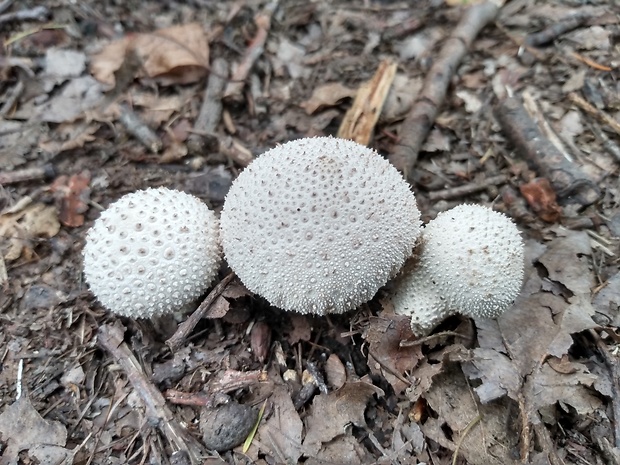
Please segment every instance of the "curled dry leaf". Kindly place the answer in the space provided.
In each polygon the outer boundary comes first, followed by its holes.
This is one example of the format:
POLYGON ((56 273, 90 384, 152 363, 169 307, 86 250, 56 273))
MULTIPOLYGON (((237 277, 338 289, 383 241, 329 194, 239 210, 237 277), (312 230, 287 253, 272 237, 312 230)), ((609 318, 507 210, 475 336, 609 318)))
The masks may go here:
POLYGON ((51 238, 59 232, 60 228, 60 224, 58 220, 58 213, 55 207, 46 205, 42 203, 32 203, 18 210, 4 213, 0 215, 0 237, 6 239, 7 248, 2 250, 5 259, 8 261, 16 260, 23 254, 28 260, 34 254, 32 240, 41 237, 51 238))
POLYGON ((339 358, 336 354, 331 354, 327 360, 325 366, 325 371, 326 375, 327 383, 329 387, 335 390, 339 389, 345 384, 346 380, 346 370, 344 366, 339 358))
POLYGON ((547 178, 536 178, 528 183, 520 186, 521 193, 525 198, 532 209, 540 218, 547 222, 554 223, 559 220, 561 213, 561 209, 556 201, 556 194, 547 178))
POLYGON ((59 197, 61 203, 59 219, 65 226, 74 227, 78 227, 84 225, 84 218, 83 214, 88 208, 88 203, 90 195, 90 183, 91 175, 87 170, 80 173, 69 176, 63 175, 58 177, 51 186, 52 191, 59 197))
POLYGON ((261 363, 264 363, 268 355, 271 342, 271 329, 269 325, 263 321, 257 323, 252 327, 250 341, 251 349, 261 363))
POLYGON ((91 64, 91 72, 96 79, 112 86, 116 83, 114 74, 122 65, 126 54, 130 49, 142 59, 142 71, 150 78, 157 79, 162 85, 185 84, 196 82, 206 75, 209 62, 209 51, 207 37, 203 28, 199 23, 190 23, 141 34, 132 34, 111 43, 98 54, 92 57, 91 64))

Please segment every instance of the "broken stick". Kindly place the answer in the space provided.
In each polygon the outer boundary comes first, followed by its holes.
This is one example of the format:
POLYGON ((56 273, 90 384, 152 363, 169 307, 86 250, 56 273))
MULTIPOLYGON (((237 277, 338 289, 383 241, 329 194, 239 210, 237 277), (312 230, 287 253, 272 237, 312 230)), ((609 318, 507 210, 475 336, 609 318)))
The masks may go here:
POLYGON ((220 121, 222 113, 222 94, 228 81, 228 63, 226 59, 222 58, 217 58, 213 62, 205 91, 201 108, 194 124, 193 133, 188 137, 187 147, 190 153, 197 155, 203 155, 209 151, 216 151, 219 145, 217 136, 215 134, 216 128, 220 121))
POLYGON ((157 427, 168 440, 174 449, 187 452, 193 465, 201 464, 206 451, 202 445, 183 428, 168 406, 162 394, 147 378, 140 364, 125 342, 123 342, 125 327, 118 323, 113 325, 109 324, 100 327, 98 333, 98 344, 114 358, 116 364, 121 366, 134 390, 139 394, 145 405, 147 417, 155 423, 157 427))
POLYGON ((445 99, 449 84, 461 61, 471 46, 475 38, 482 29, 497 16, 499 9, 498 3, 488 0, 482 3, 470 6, 459 23, 445 43, 437 59, 426 76, 423 88, 403 123, 399 132, 400 138, 399 144, 389 158, 392 163, 400 170, 407 179, 411 178, 413 169, 422 146, 434 122, 439 110, 445 99))
POLYGON ((558 197, 566 200, 570 198, 582 205, 589 205, 595 202, 600 196, 600 191, 595 181, 589 178, 576 164, 569 162, 549 140, 545 138, 536 124, 529 115, 519 99, 512 97, 503 100, 495 110, 495 115, 504 133, 512 144, 528 163, 541 175, 549 179, 558 197))
POLYGON ((173 335, 165 342, 173 353, 174 352, 181 348, 190 332, 192 331, 218 297, 224 290, 229 283, 234 277, 234 273, 230 273, 218 283, 194 312, 181 324, 173 335))

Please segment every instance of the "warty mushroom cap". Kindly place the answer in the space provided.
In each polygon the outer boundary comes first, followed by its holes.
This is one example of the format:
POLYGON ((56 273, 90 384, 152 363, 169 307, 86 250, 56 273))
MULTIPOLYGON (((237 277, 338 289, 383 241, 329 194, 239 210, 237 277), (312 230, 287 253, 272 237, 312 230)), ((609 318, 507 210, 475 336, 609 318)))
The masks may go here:
POLYGON ((157 188, 138 191, 126 195, 110 205, 95 222, 88 233, 83 253, 85 278, 92 292, 103 305, 115 314, 134 318, 155 316, 177 311, 203 294, 215 276, 221 259, 217 218, 207 205, 192 195, 165 188, 157 188))
POLYGON ((420 230, 420 216, 413 193, 399 172, 375 151, 352 141, 328 137, 299 139, 273 148, 252 162, 234 182, 226 198, 221 216, 221 234, 224 253, 229 264, 249 290, 266 298, 271 304, 286 310, 315 314, 340 313, 354 308, 371 299, 411 254, 420 230))
MULTIPOLYGON (((443 302, 444 308, 439 319, 456 312, 472 317, 496 318, 509 308, 518 294, 522 285, 524 255, 523 242, 516 226, 506 215, 478 205, 461 205, 441 213, 424 228, 421 239, 419 263, 413 271, 400 279, 393 297, 396 313, 422 315, 424 321, 428 321, 431 325, 418 331, 423 334, 439 321, 426 316, 435 312, 438 302, 443 302), (425 292, 421 296, 433 293, 437 298, 424 297, 416 296, 416 291, 423 287, 425 292)), ((419 329, 423 326, 416 324, 419 329)))

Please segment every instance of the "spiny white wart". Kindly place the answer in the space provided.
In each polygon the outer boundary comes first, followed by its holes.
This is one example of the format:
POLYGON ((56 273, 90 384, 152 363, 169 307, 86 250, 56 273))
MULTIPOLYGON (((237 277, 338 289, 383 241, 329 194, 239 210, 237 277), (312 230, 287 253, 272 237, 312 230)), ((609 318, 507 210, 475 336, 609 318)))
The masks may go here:
POLYGON ((421 240, 419 261, 414 269, 400 277, 393 298, 396 313, 412 315, 412 329, 419 334, 424 334, 448 315, 458 312, 471 317, 496 318, 512 305, 520 290, 523 278, 524 246, 519 231, 510 218, 503 214, 479 205, 461 205, 441 213, 424 228, 421 240))
POLYGON ((204 293, 216 275, 221 258, 218 224, 215 214, 201 201, 192 195, 165 188, 157 188, 138 191, 126 195, 110 205, 95 222, 88 233, 83 253, 85 278, 91 290, 98 300, 113 313, 134 318, 155 316, 177 311, 204 293))
POLYGON ((420 230, 420 216, 413 193, 399 172, 375 151, 352 141, 328 137, 298 139, 269 150, 250 164, 234 182, 226 198, 221 216, 221 233, 223 249, 228 263, 249 290, 264 297, 273 305, 286 310, 315 314, 340 313, 352 309, 369 300, 396 273, 411 254, 420 230))

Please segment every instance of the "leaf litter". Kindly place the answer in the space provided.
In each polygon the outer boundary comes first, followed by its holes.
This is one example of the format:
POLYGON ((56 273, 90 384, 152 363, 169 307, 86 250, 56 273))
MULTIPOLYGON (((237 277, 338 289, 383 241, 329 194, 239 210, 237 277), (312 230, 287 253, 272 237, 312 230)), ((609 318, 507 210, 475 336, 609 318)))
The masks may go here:
POLYGON ((58 8, 53 17, 63 29, 31 30, 29 21, 10 22, 10 54, 3 58, 2 115, 0 130, 0 210, 0 316, 3 326, 0 344, 4 356, 0 387, 0 437, 3 464, 35 459, 42 463, 157 463, 178 458, 164 424, 152 425, 154 412, 172 420, 188 445, 205 437, 203 408, 214 409, 230 400, 248 412, 267 406, 247 453, 239 446, 207 456, 202 463, 453 463, 483 464, 540 463, 618 463, 618 364, 620 281, 617 264, 618 204, 614 126, 569 100, 567 93, 584 95, 598 111, 614 114, 618 107, 611 78, 613 33, 610 7, 529 0, 505 4, 497 21, 481 32, 461 65, 417 161, 414 187, 425 221, 458 202, 490 204, 517 219, 527 241, 526 281, 513 309, 495 322, 450 318, 426 339, 413 339, 406 321, 394 316, 382 294, 353 313, 322 318, 284 313, 268 306, 235 281, 224 289, 181 349, 171 354, 164 343, 180 321, 127 322, 116 347, 133 358, 127 367, 97 347, 97 329, 114 322, 81 285, 80 250, 86 230, 103 207, 126 192, 161 184, 193 193, 219 208, 237 171, 265 149, 299 136, 334 134, 362 85, 369 82, 383 57, 399 65, 370 143, 383 154, 393 153, 400 144, 402 122, 424 92, 426 72, 467 6, 421 2, 415 18, 405 1, 383 9, 346 3, 223 2, 202 8, 174 3, 170 8, 140 0, 153 14, 141 15, 117 5, 58 8), (512 94, 527 94, 536 102, 538 123, 557 134, 557 144, 605 193, 594 205, 580 205, 517 155, 493 120, 492 105, 512 94), (587 17, 580 26, 524 52, 520 48, 527 36, 577 14, 587 17), (220 105, 207 131, 195 125, 202 101, 220 105), (225 98, 209 89, 215 59, 223 59, 225 98), (28 395, 13 403, 18 362, 23 359, 28 395), (203 153, 188 150, 190 139, 211 138, 217 142, 203 153), (158 154, 145 154, 143 130, 154 136, 158 154), (165 394, 166 403, 150 404, 149 388, 165 394), (501 189, 483 181, 504 173, 501 189), (129 110, 137 127, 118 124, 129 110), (55 174, 50 178, 38 167, 52 162, 55 174), (454 194, 441 201, 432 196, 438 190, 454 194), (38 442, 33 431, 48 438, 38 442), (468 184, 479 189, 458 191, 468 184))

